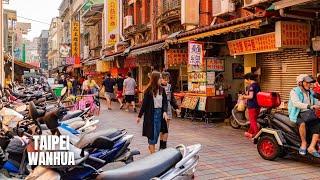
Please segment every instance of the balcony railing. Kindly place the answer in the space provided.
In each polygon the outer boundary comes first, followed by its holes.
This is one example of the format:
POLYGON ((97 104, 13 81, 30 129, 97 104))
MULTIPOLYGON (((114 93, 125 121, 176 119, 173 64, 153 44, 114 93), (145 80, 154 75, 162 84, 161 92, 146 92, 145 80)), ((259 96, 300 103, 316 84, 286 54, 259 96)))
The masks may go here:
POLYGON ((160 24, 165 21, 168 22, 179 19, 181 17, 180 12, 181 14, 181 0, 163 0, 162 3, 161 8, 159 8, 157 20, 157 24, 160 24))

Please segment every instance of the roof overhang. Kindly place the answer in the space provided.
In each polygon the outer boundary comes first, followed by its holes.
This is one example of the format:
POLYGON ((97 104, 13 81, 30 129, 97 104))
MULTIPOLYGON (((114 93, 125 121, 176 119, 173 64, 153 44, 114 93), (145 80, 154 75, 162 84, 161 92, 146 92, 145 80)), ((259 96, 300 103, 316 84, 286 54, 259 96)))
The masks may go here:
POLYGON ((273 3, 274 9, 274 10, 278 10, 293 6, 300 5, 306 3, 312 2, 315 0, 283 0, 273 3))

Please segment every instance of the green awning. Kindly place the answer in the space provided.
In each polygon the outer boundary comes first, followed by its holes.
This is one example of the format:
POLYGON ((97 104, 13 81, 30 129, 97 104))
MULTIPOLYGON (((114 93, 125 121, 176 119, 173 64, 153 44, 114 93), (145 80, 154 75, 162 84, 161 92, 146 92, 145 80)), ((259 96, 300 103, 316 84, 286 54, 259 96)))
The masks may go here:
POLYGON ((82 11, 85 12, 91 9, 92 6, 97 5, 104 4, 104 0, 86 0, 86 1, 82 7, 82 11))

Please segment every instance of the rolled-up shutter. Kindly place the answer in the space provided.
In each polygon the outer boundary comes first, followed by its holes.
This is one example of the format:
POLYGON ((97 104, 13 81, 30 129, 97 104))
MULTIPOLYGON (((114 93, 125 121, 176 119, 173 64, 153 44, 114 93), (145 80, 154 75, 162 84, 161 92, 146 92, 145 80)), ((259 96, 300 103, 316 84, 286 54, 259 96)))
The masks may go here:
POLYGON ((261 66, 261 80, 260 84, 263 91, 275 91, 280 93, 281 97, 284 101, 288 100, 291 89, 296 86, 296 77, 300 74, 307 74, 312 75, 312 62, 313 57, 307 54, 306 50, 302 49, 286 49, 282 51, 268 53, 264 53, 257 55, 257 63, 260 68, 261 66))

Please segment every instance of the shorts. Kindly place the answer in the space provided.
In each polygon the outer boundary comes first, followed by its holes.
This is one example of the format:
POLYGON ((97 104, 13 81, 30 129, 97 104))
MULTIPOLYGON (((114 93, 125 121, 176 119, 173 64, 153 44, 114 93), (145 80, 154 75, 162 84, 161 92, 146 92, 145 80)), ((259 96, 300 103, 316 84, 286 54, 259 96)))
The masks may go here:
POLYGON ((117 98, 123 98, 123 91, 117 91, 116 99, 117 98))
POLYGON ((111 100, 114 96, 114 94, 109 92, 105 92, 105 98, 111 100))
MULTIPOLYGON (((306 126, 306 128, 307 136, 310 137, 314 134, 320 134, 320 122, 318 118, 317 120, 316 120, 305 122, 306 126)), ((302 123, 304 123, 302 119, 301 121, 301 118, 298 118, 296 123, 298 126, 302 123)))
POLYGON ((128 103, 134 102, 135 100, 135 96, 133 95, 125 95, 125 101, 128 103))
POLYGON ((158 109, 154 109, 153 117, 154 125, 153 133, 153 137, 151 140, 149 137, 148 141, 149 145, 153 145, 157 144, 160 133, 163 116, 162 115, 162 109, 160 108, 156 108, 158 109))

